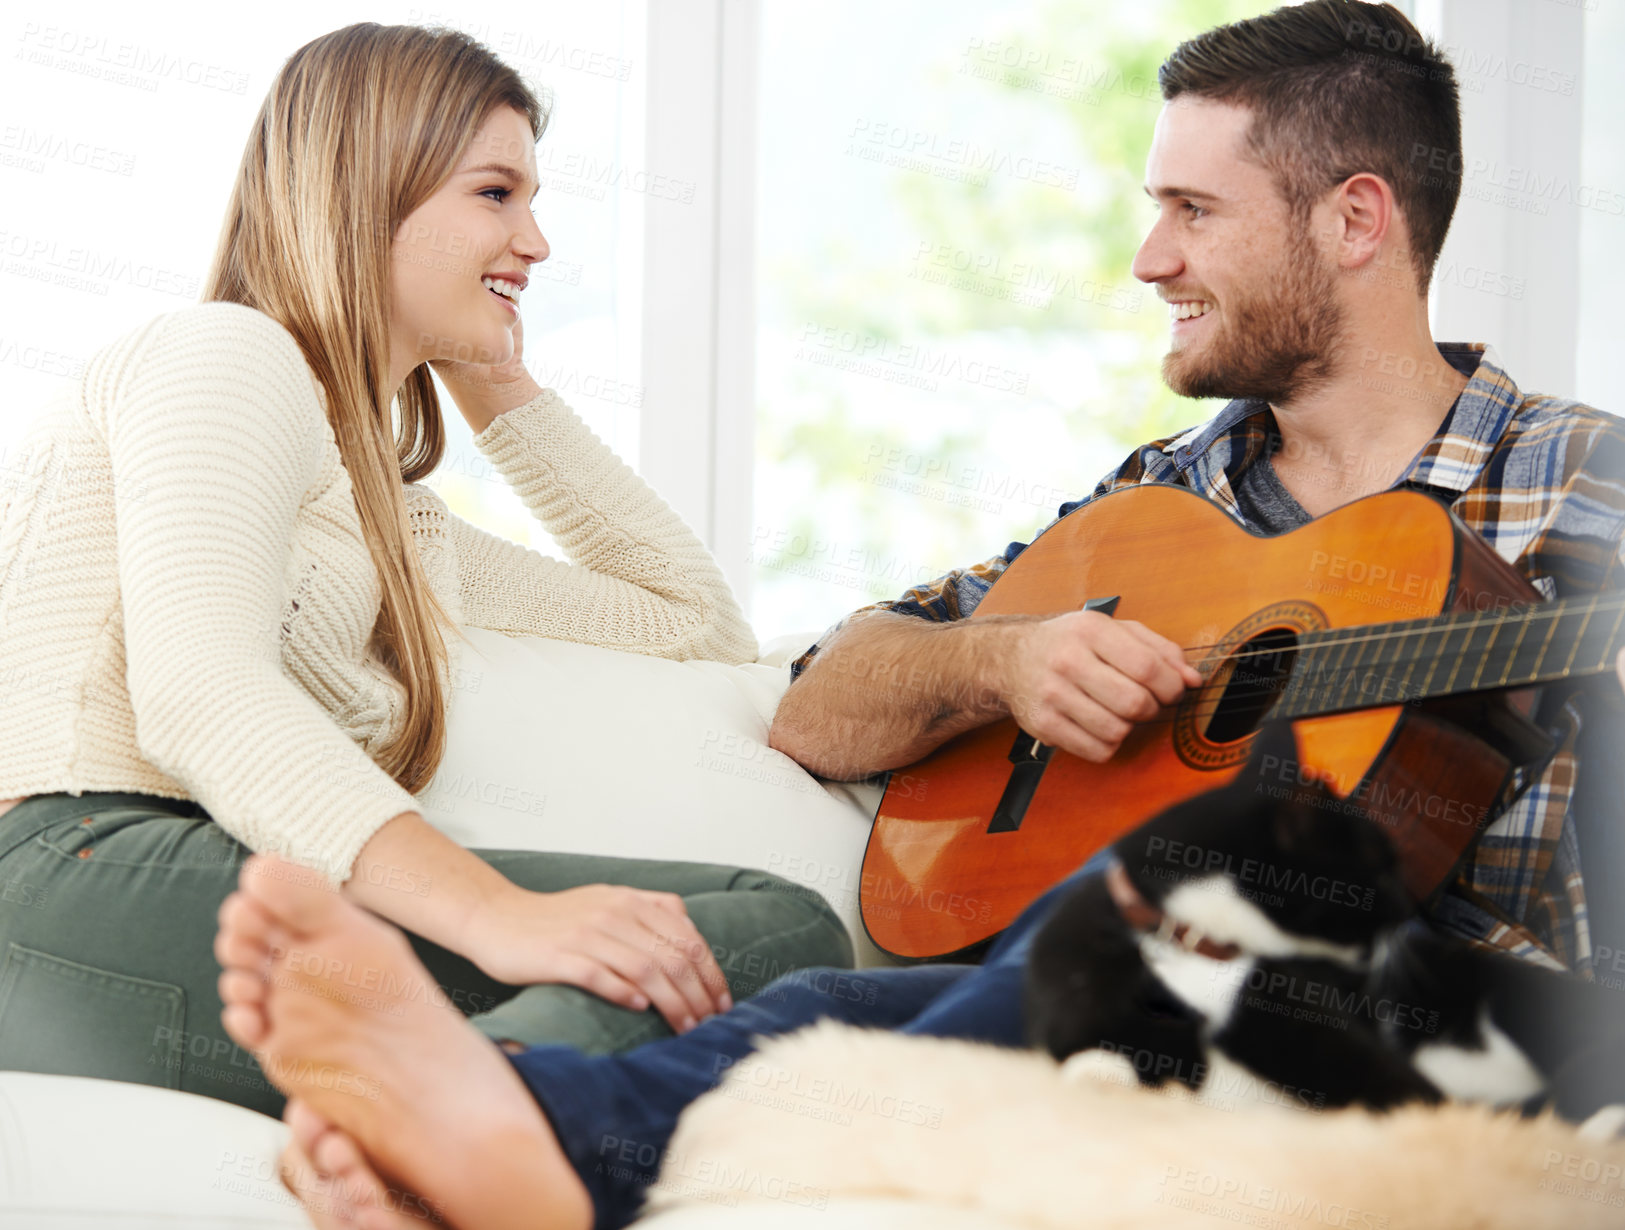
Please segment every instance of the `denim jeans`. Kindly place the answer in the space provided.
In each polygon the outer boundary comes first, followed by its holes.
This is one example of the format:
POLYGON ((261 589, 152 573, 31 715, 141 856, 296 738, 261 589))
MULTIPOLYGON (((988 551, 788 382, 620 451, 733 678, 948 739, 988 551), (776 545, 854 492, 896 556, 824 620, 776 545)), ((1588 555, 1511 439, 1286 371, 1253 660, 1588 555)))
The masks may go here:
MULTIPOLYGON (((219 969, 212 950, 220 904, 232 890, 249 851, 222 830, 198 804, 136 793, 31 796, 0 817, 0 1069, 88 1076, 154 1085, 210 1096, 276 1116, 285 1102, 250 1054, 227 1038, 220 1024, 219 969)), ((824 900, 805 888, 762 872, 717 865, 528 852, 473 851, 522 888, 547 893, 593 883, 612 883, 681 894, 693 922, 711 946, 737 1000, 753 995, 778 974, 810 965, 851 964, 848 932, 824 900)), ((463 957, 408 933, 408 938, 448 999, 486 1036, 529 1044, 568 1043, 573 1053, 617 1050, 672 1034, 656 1011, 632 1012, 575 987, 548 985, 519 988, 495 981, 463 957)), ((418 877, 419 892, 433 881, 418 877)))
POLYGON ((593 1201, 597 1230, 623 1226, 636 1216, 647 1186, 655 1181, 679 1115, 689 1103, 718 1084, 732 1063, 754 1050, 757 1037, 786 1033, 823 1018, 912 1034, 969 1039, 1013 1047, 1025 1045, 1021 984, 1032 937, 1058 898, 1086 877, 1104 871, 1110 850, 1101 852, 1030 905, 998 939, 980 965, 938 964, 858 971, 810 967, 779 978, 757 996, 681 1035, 612 1055, 589 1056, 567 1046, 542 1046, 508 1057, 543 1110, 593 1201))

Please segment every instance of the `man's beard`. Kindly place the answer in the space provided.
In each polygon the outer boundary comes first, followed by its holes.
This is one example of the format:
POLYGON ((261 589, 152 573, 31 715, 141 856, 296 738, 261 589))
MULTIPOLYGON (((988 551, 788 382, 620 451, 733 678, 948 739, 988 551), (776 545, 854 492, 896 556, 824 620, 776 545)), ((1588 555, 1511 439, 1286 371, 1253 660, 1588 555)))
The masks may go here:
POLYGON ((1203 344, 1172 350, 1163 359, 1162 374, 1169 387, 1185 397, 1251 398, 1284 405, 1329 379, 1333 368, 1333 353, 1343 331, 1344 313, 1336 298, 1334 274, 1319 263, 1306 228, 1288 238, 1287 255, 1274 286, 1251 294, 1235 292, 1217 314, 1215 334, 1203 344))

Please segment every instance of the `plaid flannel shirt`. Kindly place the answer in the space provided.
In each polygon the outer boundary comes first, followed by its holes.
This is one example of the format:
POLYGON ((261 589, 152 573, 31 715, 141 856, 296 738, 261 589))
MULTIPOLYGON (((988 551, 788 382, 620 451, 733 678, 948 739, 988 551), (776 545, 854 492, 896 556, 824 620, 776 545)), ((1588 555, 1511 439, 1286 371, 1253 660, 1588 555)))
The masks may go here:
MULTIPOLYGON (((1440 354, 1470 381, 1433 437, 1394 484, 1436 494, 1549 599, 1625 587, 1625 421, 1582 404, 1520 391, 1483 344, 1439 344, 1440 354)), ((1593 711, 1619 708, 1595 680, 1586 688, 1546 689, 1536 718, 1557 741, 1554 755, 1515 779, 1516 799, 1484 832, 1434 911, 1435 922, 1459 935, 1536 961, 1591 974, 1615 987, 1625 986, 1625 925, 1613 925, 1594 943, 1581 859, 1593 880, 1613 891, 1625 872, 1625 783, 1616 772, 1620 755, 1586 755, 1591 775, 1610 787, 1590 791, 1585 810, 1578 806, 1582 733, 1593 711)), ((1213 500, 1245 525, 1232 486, 1272 440, 1274 421, 1266 402, 1237 399, 1204 425, 1138 448, 1085 498, 1061 505, 1057 520, 1101 495, 1140 483, 1181 484, 1213 500)), ((887 610, 941 622, 965 618, 1026 543, 1013 542, 1000 555, 910 589, 900 599, 863 608, 841 620, 791 666, 795 679, 834 632, 865 611, 887 610)), ((1599 717, 1587 749, 1616 733, 1599 717)), ((1625 924, 1625 903, 1610 891, 1608 907, 1625 924)))

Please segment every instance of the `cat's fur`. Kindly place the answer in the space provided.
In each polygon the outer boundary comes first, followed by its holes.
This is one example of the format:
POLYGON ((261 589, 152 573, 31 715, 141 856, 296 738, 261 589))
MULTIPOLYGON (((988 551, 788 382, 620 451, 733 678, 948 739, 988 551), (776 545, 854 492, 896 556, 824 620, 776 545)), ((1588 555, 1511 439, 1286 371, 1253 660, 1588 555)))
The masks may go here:
POLYGON ((1030 1041, 1059 1059, 1098 1049, 1147 1085, 1175 1081, 1211 1100, 1265 1100, 1316 1108, 1360 1104, 1376 1108, 1449 1097, 1534 1107, 1548 1102, 1576 1121, 1625 1098, 1625 1030, 1618 997, 1580 979, 1443 936, 1416 914, 1385 830, 1317 782, 1303 783, 1291 727, 1275 724, 1260 733, 1247 766, 1230 785, 1171 807, 1116 843, 1113 850, 1143 901, 1212 939, 1243 950, 1232 961, 1217 960, 1129 926, 1099 875, 1063 897, 1035 936, 1027 967, 1026 1009, 1030 1041))

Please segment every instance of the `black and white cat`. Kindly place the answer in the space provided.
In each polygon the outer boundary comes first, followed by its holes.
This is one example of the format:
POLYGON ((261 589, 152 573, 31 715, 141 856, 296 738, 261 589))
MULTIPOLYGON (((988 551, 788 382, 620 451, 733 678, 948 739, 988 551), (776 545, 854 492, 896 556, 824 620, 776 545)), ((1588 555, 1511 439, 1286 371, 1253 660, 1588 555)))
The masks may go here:
POLYGON ((1171 807, 1113 845, 1114 867, 1063 897, 1035 936, 1028 960, 1025 1007, 1030 1041, 1060 1059, 1088 1052, 1087 1065, 1155 1086, 1175 1080, 1210 1102, 1271 1101, 1314 1109, 1358 1104, 1378 1108, 1448 1097, 1532 1108, 1549 1103, 1572 1121, 1595 1117, 1591 1131, 1612 1135, 1625 1117, 1625 1001, 1587 981, 1441 935, 1419 917, 1400 879, 1394 848, 1381 827, 1317 782, 1302 785, 1291 727, 1276 723, 1260 732, 1248 764, 1230 785, 1171 807))

